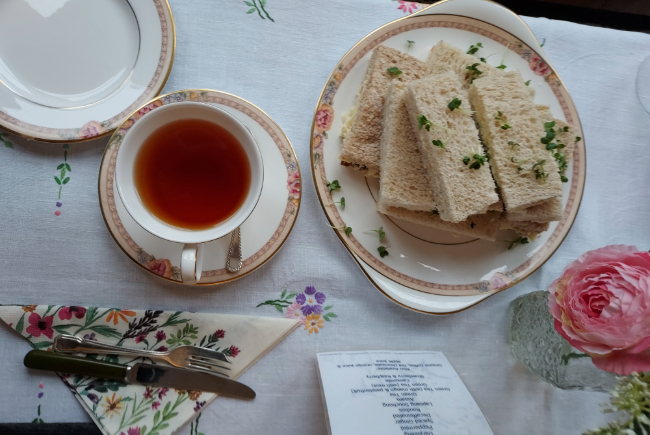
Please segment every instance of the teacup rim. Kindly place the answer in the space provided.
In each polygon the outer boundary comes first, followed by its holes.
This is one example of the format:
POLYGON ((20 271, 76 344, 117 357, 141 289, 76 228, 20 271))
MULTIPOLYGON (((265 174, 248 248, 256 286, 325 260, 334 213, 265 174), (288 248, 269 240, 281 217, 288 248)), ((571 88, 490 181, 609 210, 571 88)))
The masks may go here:
MULTIPOLYGON (((256 208, 260 200, 264 184, 264 160, 259 145, 252 132, 241 120, 226 110, 206 102, 194 101, 186 101, 155 107, 141 117, 133 120, 133 124, 122 138, 116 153, 115 176, 115 186, 121 201, 127 213, 139 227, 156 237, 169 242, 184 244, 199 244, 208 243, 226 237, 239 227, 246 222, 256 208), (174 109, 178 110, 189 106, 206 108, 212 111, 232 120, 241 127, 242 131, 250 140, 256 155, 258 156, 261 169, 259 187, 250 210, 238 219, 237 225, 219 235, 207 239, 197 238, 171 238, 161 234, 145 225, 134 214, 133 205, 124 199, 125 194, 119 182, 120 152, 125 143, 129 144, 128 138, 133 129, 140 122, 164 111, 174 109)), ((212 228, 200 230, 179 229, 155 217, 158 220, 170 230, 189 235, 215 230, 232 221, 232 216, 212 228)), ((144 212, 151 214, 144 205, 139 204, 144 212)), ((155 128, 162 127, 162 123, 155 128)))

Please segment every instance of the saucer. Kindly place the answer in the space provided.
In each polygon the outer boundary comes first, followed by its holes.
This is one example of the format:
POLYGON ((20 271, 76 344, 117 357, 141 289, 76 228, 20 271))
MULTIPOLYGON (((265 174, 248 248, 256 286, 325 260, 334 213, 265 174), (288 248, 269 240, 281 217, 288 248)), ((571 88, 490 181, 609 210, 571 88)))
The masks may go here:
POLYGON ((256 209, 241 226, 242 238, 242 269, 233 273, 226 271, 226 259, 230 241, 229 235, 205 244, 202 275, 199 283, 193 285, 213 285, 231 281, 251 273, 267 261, 277 252, 291 232, 300 207, 301 191, 301 179, 299 166, 292 146, 283 131, 268 115, 248 101, 234 95, 212 90, 195 89, 175 92, 156 98, 132 114, 113 134, 105 150, 99 173, 99 191, 100 207, 109 231, 120 248, 139 266, 158 277, 182 284, 180 265, 183 244, 172 242, 156 237, 139 226, 130 216, 122 203, 114 182, 116 160, 119 147, 128 130, 145 114, 162 106, 190 101, 208 103, 226 111, 241 121, 252 132, 261 152, 265 170, 264 186, 256 209))
POLYGON ((21 0, 0 2, 0 126, 28 138, 52 142, 73 142, 87 140, 106 135, 117 127, 135 110, 160 93, 172 68, 175 44, 175 35, 173 17, 167 0, 117 0, 94 2, 83 0, 21 0))

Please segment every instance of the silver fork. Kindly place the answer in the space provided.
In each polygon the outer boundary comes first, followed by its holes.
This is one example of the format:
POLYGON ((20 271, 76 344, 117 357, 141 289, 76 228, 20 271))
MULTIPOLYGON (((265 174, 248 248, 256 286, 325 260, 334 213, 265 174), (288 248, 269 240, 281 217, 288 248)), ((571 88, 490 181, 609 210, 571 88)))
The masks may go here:
POLYGON ((219 372, 215 368, 227 370, 232 369, 216 364, 219 362, 232 363, 227 356, 219 352, 209 349, 191 346, 181 346, 166 352, 118 347, 69 335, 59 335, 54 341, 52 349, 56 352, 71 354, 76 353, 111 355, 127 355, 137 357, 145 357, 157 362, 165 362, 174 366, 229 377, 227 374, 219 372))

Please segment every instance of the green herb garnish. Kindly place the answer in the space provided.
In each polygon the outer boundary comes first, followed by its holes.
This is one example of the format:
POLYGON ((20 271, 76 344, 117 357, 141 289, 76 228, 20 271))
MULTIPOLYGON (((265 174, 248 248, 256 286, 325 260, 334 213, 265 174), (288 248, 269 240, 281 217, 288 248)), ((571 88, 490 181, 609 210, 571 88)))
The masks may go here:
POLYGON ((504 123, 501 127, 501 129, 506 130, 510 129, 512 127, 506 123, 507 119, 508 118, 504 115, 503 115, 501 111, 498 111, 498 115, 494 118, 495 120, 500 121, 504 123))
POLYGON ((517 165, 518 165, 517 169, 519 172, 523 170, 524 169, 521 165, 527 162, 527 160, 521 161, 515 161, 514 155, 512 158, 511 156, 511 162, 517 165))
POLYGON ((552 154, 558 165, 558 171, 560 175, 562 183, 563 182, 568 182, 568 179, 565 175, 566 171, 568 168, 568 166, 565 154, 560 152, 556 152, 552 154))
POLYGON ((501 129, 506 130, 511 129, 511 126, 507 124, 505 124, 501 126, 501 129))
POLYGON ((423 127, 428 131, 430 131, 431 126, 432 128, 432 123, 423 115, 421 115, 417 117, 418 123, 418 129, 422 129, 423 127))
POLYGON ((381 258, 385 258, 384 257, 389 255, 389 253, 386 248, 387 247, 381 246, 377 249, 381 258))
POLYGON ((448 105, 449 110, 452 111, 459 108, 461 106, 462 102, 460 99, 456 98, 454 98, 448 105))
POLYGON ((537 179, 541 179, 543 183, 545 183, 548 176, 544 169, 544 165, 546 161, 547 160, 543 159, 534 164, 532 168, 535 174, 535 178, 537 179))
POLYGON ((387 72, 394 76, 394 77, 398 77, 403 72, 397 67, 392 67, 387 69, 387 72))
POLYGON ((445 149, 447 149, 446 148, 442 141, 438 140, 432 140, 432 144, 437 147, 439 147, 445 149))
POLYGON ((497 67, 495 68, 505 70, 506 66, 507 65, 502 64, 497 67))
POLYGON ((340 204, 341 208, 344 209, 345 207, 345 198, 343 197, 341 197, 341 200, 337 202, 334 202, 334 204, 340 204))
POLYGON ((474 65, 468 66, 466 68, 469 72, 469 76, 471 79, 470 83, 471 82, 483 73, 477 67, 481 64, 477 63, 472 64, 474 65))
POLYGON ((341 187, 338 181, 339 180, 334 180, 331 182, 327 182, 326 186, 328 187, 330 193, 331 193, 335 190, 340 189, 341 187))
POLYGON ((520 146, 517 142, 511 141, 510 142, 509 140, 508 145, 510 145, 511 149, 513 149, 513 151, 515 147, 520 146))
POLYGON ((582 138, 578 136, 576 136, 575 141, 575 142, 579 142, 582 138))
POLYGON ((518 238, 510 242, 508 249, 509 250, 511 250, 515 248, 516 246, 521 245, 527 244, 530 242, 529 241, 528 237, 518 237, 518 238))
POLYGON ((462 160, 465 165, 468 165, 473 159, 473 161, 469 166, 470 169, 474 169, 476 170, 480 169, 480 167, 484 165, 487 158, 485 155, 481 155, 473 152, 472 157, 466 156, 462 160))
POLYGON ((528 86, 530 85, 531 81, 532 80, 529 80, 525 82, 525 85, 528 86))
POLYGON ((469 51, 468 49, 467 54, 473 55, 474 54, 481 48, 483 48, 482 43, 479 42, 479 43, 470 46, 469 51))
POLYGON ((569 128, 568 126, 564 126, 562 129, 563 132, 569 132, 569 128))
POLYGON ((383 226, 376 230, 369 230, 365 232, 368 233, 373 232, 377 234, 379 238, 379 241, 382 241, 385 237, 386 235, 384 231, 383 230, 383 226))
POLYGON ((487 63, 486 58, 480 57, 482 58, 479 58, 480 61, 484 63, 487 63))
POLYGON ((350 236, 350 235, 352 232, 353 231, 351 227, 347 227, 346 225, 345 232, 346 236, 350 236))
POLYGON ((407 40, 408 47, 407 48, 407 54, 413 44, 415 44, 415 41, 409 40, 407 40))

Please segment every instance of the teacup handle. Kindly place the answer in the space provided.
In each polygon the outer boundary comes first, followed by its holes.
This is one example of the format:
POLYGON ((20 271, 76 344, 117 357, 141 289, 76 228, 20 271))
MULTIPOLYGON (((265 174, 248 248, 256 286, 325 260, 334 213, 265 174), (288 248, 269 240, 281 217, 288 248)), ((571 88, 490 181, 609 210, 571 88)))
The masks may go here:
POLYGON ((187 244, 184 245, 181 257, 181 270, 182 282, 185 284, 197 284, 200 280, 202 272, 202 265, 204 248, 204 244, 187 244))

